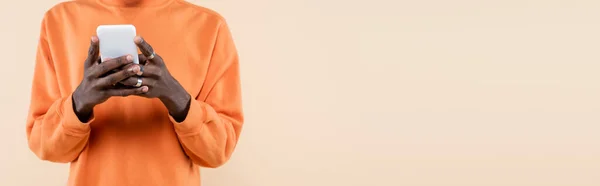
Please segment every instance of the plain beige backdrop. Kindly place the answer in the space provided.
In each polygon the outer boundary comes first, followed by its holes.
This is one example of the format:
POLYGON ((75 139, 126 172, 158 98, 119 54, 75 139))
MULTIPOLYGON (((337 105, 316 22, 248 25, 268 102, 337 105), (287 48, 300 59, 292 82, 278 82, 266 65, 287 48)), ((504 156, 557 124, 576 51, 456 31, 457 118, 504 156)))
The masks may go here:
MULTIPOLYGON (((592 0, 362 0, 196 0, 192 2, 218 10, 229 22, 241 55, 244 104, 247 120, 239 145, 231 161, 220 169, 203 169, 203 186, 423 186, 598 186, 600 180, 600 1, 592 0)), ((0 4, 0 79, 4 82, 0 86, 0 186, 60 186, 66 184, 68 165, 40 161, 28 149, 25 134, 25 124, 39 25, 44 12, 60 0, 21 1, 2 0, 0 4)))

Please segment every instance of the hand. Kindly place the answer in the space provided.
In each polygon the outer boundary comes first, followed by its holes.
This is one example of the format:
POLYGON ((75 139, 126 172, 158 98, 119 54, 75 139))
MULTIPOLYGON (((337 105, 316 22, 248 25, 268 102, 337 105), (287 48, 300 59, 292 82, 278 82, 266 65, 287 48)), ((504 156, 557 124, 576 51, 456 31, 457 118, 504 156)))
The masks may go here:
POLYGON ((141 80, 141 86, 148 86, 148 91, 140 96, 151 98, 159 98, 167 108, 172 116, 177 120, 181 119, 183 121, 187 115, 187 111, 189 110, 189 105, 191 97, 181 85, 169 72, 162 57, 154 52, 153 48, 145 40, 138 36, 133 40, 143 53, 139 57, 142 71, 138 77, 129 77, 120 83, 127 86, 134 86, 141 80))
POLYGON ((133 88, 115 88, 114 85, 127 78, 135 75, 141 71, 140 66, 132 63, 132 56, 124 56, 117 58, 104 61, 99 64, 99 55, 98 38, 94 36, 91 41, 90 47, 88 52, 88 56, 84 64, 84 78, 73 93, 73 106, 76 114, 82 122, 88 121, 91 117, 94 106, 104 102, 109 98, 113 96, 126 96, 144 93, 148 91, 148 87, 145 86, 133 88))

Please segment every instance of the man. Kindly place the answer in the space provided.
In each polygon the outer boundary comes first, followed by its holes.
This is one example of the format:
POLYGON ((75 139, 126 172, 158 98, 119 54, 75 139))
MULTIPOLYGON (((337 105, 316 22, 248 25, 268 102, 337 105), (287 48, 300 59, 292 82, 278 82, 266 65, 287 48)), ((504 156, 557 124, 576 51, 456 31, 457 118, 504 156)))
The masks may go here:
POLYGON ((224 19, 217 13, 181 0, 77 0, 59 4, 46 13, 42 23, 33 83, 30 109, 27 122, 27 136, 30 149, 41 159, 53 162, 70 162, 68 185, 85 186, 129 186, 133 185, 182 186, 200 185, 199 167, 219 167, 229 159, 237 143, 243 123, 238 56, 228 27, 224 19), (135 24, 139 36, 134 39, 140 50, 140 64, 132 64, 131 56, 99 61, 98 37, 93 36, 97 26, 104 24, 135 24))

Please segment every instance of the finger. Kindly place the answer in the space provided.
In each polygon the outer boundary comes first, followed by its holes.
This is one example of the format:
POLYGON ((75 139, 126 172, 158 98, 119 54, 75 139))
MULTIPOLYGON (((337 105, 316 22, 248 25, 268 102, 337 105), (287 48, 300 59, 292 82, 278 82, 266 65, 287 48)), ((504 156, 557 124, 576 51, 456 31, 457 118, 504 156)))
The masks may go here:
POLYGON ((139 64, 145 65, 147 62, 147 57, 143 54, 138 54, 139 64))
MULTIPOLYGON (((127 69, 132 67, 136 65, 137 65, 139 64, 129 63, 129 64, 122 66, 124 67, 117 68, 112 70, 107 73, 103 74, 97 78, 102 78, 108 76, 108 75, 116 73, 124 69, 127 69)), ((141 74, 141 72, 136 73, 139 74, 141 74)), ((140 70, 142 69, 141 67, 140 70)))
POLYGON ((140 50, 146 58, 146 61, 151 61, 157 63, 162 64, 161 58, 157 55, 151 45, 142 38, 143 37, 137 36, 134 39, 134 41, 140 50), (154 58, 150 59, 149 60, 149 56, 151 56, 154 55, 154 58))
MULTIPOLYGON (((99 76, 99 77, 103 77, 109 74, 115 73, 119 71, 121 69, 117 68, 115 69, 110 70, 108 73, 105 73, 99 76)), ((102 58, 98 64, 103 63, 101 62, 107 61, 112 59, 114 58, 106 57, 103 59, 102 58)))
POLYGON ((119 96, 124 97, 132 95, 142 94, 147 92, 148 91, 148 87, 146 86, 141 86, 143 87, 131 88, 112 89, 109 89, 105 90, 105 93, 109 96, 119 96))
POLYGON ((148 77, 159 77, 163 74, 162 73, 161 67, 159 67, 155 65, 143 65, 141 69, 140 68, 140 73, 136 74, 139 76, 148 77))
POLYGON ((141 76, 143 75, 144 71, 144 69, 145 65, 140 65, 139 67, 140 69, 139 70, 136 74, 136 75, 141 76))
POLYGON ((144 55, 145 56, 149 56, 155 53, 154 52, 154 51, 150 44, 145 41, 142 37, 138 36, 137 35, 134 39, 134 41, 136 44, 140 49, 140 50, 144 55))
POLYGON ((122 84, 126 86, 134 86, 138 84, 138 79, 142 81, 141 85, 139 86, 144 86, 153 87, 155 86, 156 80, 152 78, 142 77, 129 77, 124 80, 120 82, 122 84))
POLYGON ((123 56, 116 58, 107 60, 99 64, 92 67, 91 75, 94 77, 99 77, 108 72, 112 70, 131 63, 133 62, 133 58, 129 55, 125 55, 127 56, 123 56))
POLYGON ((115 73, 113 73, 101 78, 98 81, 98 85, 96 86, 103 87, 107 87, 112 86, 129 77, 134 76, 138 71, 139 73, 140 67, 137 65, 133 65, 129 68, 123 69, 115 73))
POLYGON ((91 38, 90 45, 88 51, 88 55, 86 59, 84 64, 84 68, 86 69, 90 67, 96 63, 99 58, 99 41, 97 37, 96 36, 92 36, 91 38))
POLYGON ((140 65, 132 63, 128 64, 122 67, 122 69, 127 69, 131 68, 135 66, 140 66, 140 65))

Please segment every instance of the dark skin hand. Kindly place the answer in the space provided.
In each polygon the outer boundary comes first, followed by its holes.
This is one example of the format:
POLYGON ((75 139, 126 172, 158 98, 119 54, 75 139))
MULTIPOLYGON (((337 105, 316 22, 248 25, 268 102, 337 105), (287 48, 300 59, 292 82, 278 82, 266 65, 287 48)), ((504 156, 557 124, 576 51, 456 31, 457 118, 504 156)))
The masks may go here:
POLYGON ((131 56, 123 56, 118 58, 106 60, 99 64, 99 52, 98 37, 92 37, 87 59, 85 60, 84 67, 84 78, 73 93, 72 97, 74 110, 80 121, 85 122, 89 121, 93 113, 93 108, 97 105, 104 102, 114 96, 125 96, 142 94, 148 92, 148 86, 120 88, 115 88, 114 85, 123 80, 140 73, 140 66, 133 64, 131 56), (114 73, 109 73, 110 71, 114 71, 114 73))
POLYGON ((154 52, 153 48, 141 37, 137 36, 134 41, 143 54, 139 56, 142 71, 138 75, 140 76, 134 76, 128 77, 119 83, 127 87, 133 87, 138 83, 138 78, 142 78, 142 87, 148 87, 148 91, 137 95, 140 96, 150 98, 158 98, 165 106, 168 110, 170 115, 178 122, 185 120, 190 106, 191 97, 183 87, 169 72, 162 57, 154 52), (154 54, 154 58, 150 59, 146 56, 150 56, 154 54))

